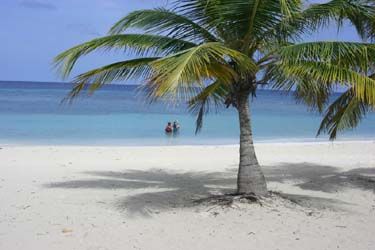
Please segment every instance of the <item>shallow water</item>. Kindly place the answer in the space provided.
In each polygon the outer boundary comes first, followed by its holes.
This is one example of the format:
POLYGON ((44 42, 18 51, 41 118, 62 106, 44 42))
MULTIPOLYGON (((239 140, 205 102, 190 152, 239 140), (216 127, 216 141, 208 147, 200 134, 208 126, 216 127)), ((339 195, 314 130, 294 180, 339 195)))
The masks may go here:
MULTIPOLYGON (((195 116, 187 112, 186 105, 174 106, 159 102, 149 105, 142 97, 142 92, 137 91, 136 86, 126 86, 112 85, 98 91, 91 97, 80 98, 71 105, 65 104, 61 106, 60 101, 69 92, 71 85, 59 83, 9 82, 0 82, 0 144, 66 144, 89 145, 169 145, 192 144, 231 144, 238 143, 238 118, 233 109, 222 109, 218 114, 214 113, 207 116, 201 133, 195 136, 195 116), (165 136, 164 129, 166 121, 179 120, 182 127, 180 133, 174 136, 165 136)), ((256 142, 271 141, 304 141, 327 140, 327 135, 323 135, 316 139, 315 135, 321 118, 318 114, 308 111, 307 107, 297 103, 291 96, 279 91, 259 90, 256 98, 252 101, 254 138, 256 142)), ((351 139, 358 140, 375 138, 375 114, 370 114, 361 124, 358 128, 340 135, 339 140, 351 139)))

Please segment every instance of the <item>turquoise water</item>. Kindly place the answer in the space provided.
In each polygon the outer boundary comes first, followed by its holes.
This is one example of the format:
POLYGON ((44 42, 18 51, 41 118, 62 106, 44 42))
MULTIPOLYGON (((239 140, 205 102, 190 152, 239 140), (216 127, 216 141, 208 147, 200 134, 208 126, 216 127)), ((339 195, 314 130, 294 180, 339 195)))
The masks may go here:
MULTIPOLYGON (((0 82, 0 144, 49 144, 106 145, 164 145, 199 144, 233 144, 238 143, 238 118, 233 109, 224 109, 217 114, 211 114, 206 117, 203 129, 200 134, 195 135, 195 117, 187 112, 185 105, 173 106, 161 102, 150 105, 146 103, 142 97, 142 92, 137 91, 135 86, 122 86, 114 85, 106 87, 91 97, 80 98, 71 105, 65 104, 61 106, 60 101, 68 93, 71 84, 50 83, 15 82, 0 82), (172 121, 178 119, 182 126, 179 136, 165 136, 164 128, 167 121, 172 121)), ((298 141, 327 140, 327 136, 323 135, 316 139, 315 134, 321 118, 318 114, 310 112, 305 106, 296 103, 292 97, 282 92, 263 90, 259 90, 256 98, 252 101, 254 136, 256 142, 271 141, 298 141)), ((357 129, 341 134, 339 139, 343 140, 352 139, 375 139, 375 114, 370 114, 357 129)))

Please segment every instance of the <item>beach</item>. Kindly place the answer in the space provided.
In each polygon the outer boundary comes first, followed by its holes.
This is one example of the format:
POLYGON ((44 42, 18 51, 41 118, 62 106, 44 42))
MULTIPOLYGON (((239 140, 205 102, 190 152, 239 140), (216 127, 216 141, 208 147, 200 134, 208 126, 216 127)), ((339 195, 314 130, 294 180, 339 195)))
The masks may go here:
POLYGON ((92 1, 2 0, 0 56, 0 250, 333 250, 375 250, 375 1, 330 0, 288 1, 220 1, 198 0, 166 1, 155 0, 141 1, 98 0, 92 1))
POLYGON ((0 148, 0 250, 69 249, 110 250, 131 249, 372 249, 375 244, 375 141, 349 141, 345 142, 283 143, 256 143, 256 150, 268 182, 268 187, 273 193, 270 197, 254 203, 238 201, 229 206, 197 201, 206 197, 232 192, 235 188, 238 163, 238 145, 216 146, 91 146, 5 145, 0 148))

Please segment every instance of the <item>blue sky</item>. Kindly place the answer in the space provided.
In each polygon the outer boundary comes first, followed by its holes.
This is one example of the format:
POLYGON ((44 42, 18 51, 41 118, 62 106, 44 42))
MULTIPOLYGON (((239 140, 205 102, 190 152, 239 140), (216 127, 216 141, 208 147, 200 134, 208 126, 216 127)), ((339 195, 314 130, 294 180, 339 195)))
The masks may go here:
MULTIPOLYGON (((59 53, 68 48, 99 36, 105 35, 110 26, 127 13, 136 9, 149 8, 168 5, 168 0, 50 0, 0 0, 0 21, 1 25, 0 32, 0 80, 41 81, 61 81, 51 66, 52 59, 59 53)), ((74 73, 78 73, 96 66, 104 65, 127 56, 115 54, 96 54, 87 57, 80 61, 74 73)), ((331 40, 335 39, 346 40, 357 40, 354 30, 348 27, 338 34, 334 26, 330 30, 319 32, 306 40, 331 40)), ((312 0, 309 2, 316 2, 319 0, 312 0)))

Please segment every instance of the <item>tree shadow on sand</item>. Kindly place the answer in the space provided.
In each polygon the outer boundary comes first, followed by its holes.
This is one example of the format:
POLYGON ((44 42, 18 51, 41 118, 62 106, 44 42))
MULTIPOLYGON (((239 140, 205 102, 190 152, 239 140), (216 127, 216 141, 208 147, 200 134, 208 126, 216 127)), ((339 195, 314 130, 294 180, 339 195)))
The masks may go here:
POLYGON ((296 164, 286 163, 264 168, 264 171, 268 182, 287 182, 285 181, 295 182, 294 185, 299 187, 304 190, 320 191, 328 193, 332 193, 337 192, 345 188, 356 188, 375 191, 375 168, 359 168, 344 172, 340 172, 338 168, 334 167, 308 163, 300 163, 296 164))
POLYGON ((146 171, 138 170, 125 170, 124 172, 102 171, 96 171, 84 172, 83 174, 96 178, 50 183, 45 185, 45 187, 52 188, 87 189, 124 189, 128 191, 126 197, 118 200, 115 204, 116 208, 121 210, 125 210, 131 214, 140 214, 145 216, 165 210, 175 208, 191 207, 196 205, 194 200, 213 195, 217 195, 232 192, 234 192, 235 176, 231 171, 223 172, 179 172, 167 171, 159 169, 151 169, 146 171))
MULTIPOLYGON (((50 183, 44 187, 53 188, 84 189, 107 189, 111 190, 122 189, 128 192, 124 198, 118 199, 115 203, 116 209, 124 210, 130 214, 137 214, 146 216, 173 208, 180 208, 196 206, 195 200, 213 195, 218 195, 233 192, 235 188, 236 178, 236 170, 232 169, 222 172, 176 172, 157 169, 151 169, 146 171, 138 170, 126 170, 122 172, 103 171, 87 172, 82 173, 90 177, 84 179, 50 183)), ((356 169, 346 172, 341 172, 335 167, 304 163, 298 164, 285 164, 264 167, 266 177, 269 182, 292 182, 302 189, 332 193, 347 187, 352 187, 375 191, 375 168, 361 169, 356 169)), ((304 206, 316 208, 329 208, 336 209, 345 202, 335 199, 329 199, 307 195, 285 194, 281 195, 304 206)))

